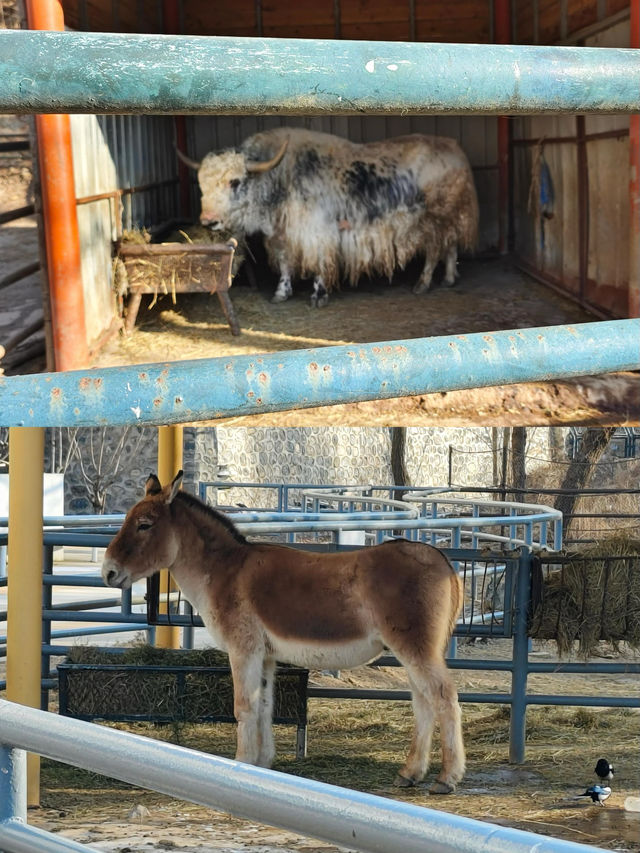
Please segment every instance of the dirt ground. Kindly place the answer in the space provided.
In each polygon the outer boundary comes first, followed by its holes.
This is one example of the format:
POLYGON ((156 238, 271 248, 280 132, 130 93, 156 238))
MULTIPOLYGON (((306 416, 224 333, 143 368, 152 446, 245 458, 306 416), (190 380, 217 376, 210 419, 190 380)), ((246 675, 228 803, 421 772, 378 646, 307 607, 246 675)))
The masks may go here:
MULTIPOLYGON (((517 767, 508 763, 508 712, 505 706, 463 704, 463 720, 468 773, 453 796, 430 796, 427 787, 439 767, 438 738, 434 743, 433 764, 426 784, 413 789, 396 790, 390 783, 408 743, 411 723, 410 703, 313 699, 309 701, 308 757, 295 759, 293 727, 276 726, 278 753, 275 769, 444 811, 627 853, 640 852, 640 813, 625 811, 625 800, 640 793, 640 717, 639 710, 531 707, 527 716, 526 761, 517 767), (572 798, 596 781, 592 770, 601 754, 613 762, 616 772, 612 794, 604 808, 572 798)), ((91 774, 43 761, 41 808, 30 812, 29 821, 35 825, 113 853, 224 851, 228 853, 283 853, 287 851, 330 853, 336 849, 331 845, 137 789, 91 774)), ((530 676, 529 692, 633 696, 637 691, 637 675, 544 675, 530 676)), ((213 726, 185 726, 179 733, 180 744, 232 758, 235 734, 233 725, 220 724, 213 726)), ((406 688, 403 669, 360 668, 338 676, 312 673, 314 684, 406 688)), ((509 692, 509 674, 458 670, 453 673, 459 690, 509 692)), ((509 641, 496 639, 481 643, 460 645, 459 658, 509 657, 509 641)), ((555 660, 555 645, 534 640, 532 659, 555 660)), ((170 740, 176 736, 166 727, 133 726, 136 732, 170 740)), ((616 660, 638 659, 627 652, 616 660)), ((613 655, 602 643, 602 657, 613 655)))
MULTIPOLYGON (((113 339, 94 361, 99 366, 258 353, 332 345, 402 339, 593 321, 594 317, 519 271, 508 259, 461 261, 459 283, 451 289, 437 282, 429 293, 416 297, 410 290, 419 269, 414 265, 398 276, 392 285, 372 280, 333 294, 327 307, 313 310, 309 303, 309 284, 301 284, 287 303, 270 303, 276 279, 267 273, 257 290, 244 283, 241 274, 230 292, 243 334, 232 337, 215 295, 180 295, 175 307, 166 295, 150 308, 152 296, 143 301, 134 333, 128 338, 113 339)), ((494 425, 503 423, 526 425, 571 424, 635 424, 640 418, 640 378, 632 373, 563 381, 533 383, 425 395, 228 419, 217 423, 252 425, 302 426, 322 423, 348 425, 494 425)))

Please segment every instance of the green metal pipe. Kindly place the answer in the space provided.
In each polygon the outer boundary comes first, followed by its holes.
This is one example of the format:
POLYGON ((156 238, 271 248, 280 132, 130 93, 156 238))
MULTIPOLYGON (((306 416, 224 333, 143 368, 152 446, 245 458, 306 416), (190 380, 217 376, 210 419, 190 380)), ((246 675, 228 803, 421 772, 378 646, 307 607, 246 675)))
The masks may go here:
POLYGON ((631 49, 554 46, 412 43, 327 40, 212 37, 0 30, 0 113, 36 113, 321 114, 431 114, 636 113, 640 111, 640 51, 631 49))

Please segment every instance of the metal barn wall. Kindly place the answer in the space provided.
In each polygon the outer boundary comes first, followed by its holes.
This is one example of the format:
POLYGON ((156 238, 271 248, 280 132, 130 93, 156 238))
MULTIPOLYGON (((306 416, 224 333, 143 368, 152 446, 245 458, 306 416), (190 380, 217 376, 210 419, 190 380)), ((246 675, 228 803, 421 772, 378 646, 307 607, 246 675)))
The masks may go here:
MULTIPOLYGON (((629 308, 629 117, 612 115, 576 117, 533 116, 513 119, 513 231, 515 252, 528 269, 590 307, 608 316, 627 317, 629 308), (536 157, 542 152, 551 176, 554 194, 553 217, 547 218, 537 209, 532 188, 536 157)), ((546 13, 547 4, 519 3, 515 22, 518 41, 545 41, 553 37, 560 41, 560 4, 555 5, 555 20, 546 13), (531 18, 537 5, 540 11, 535 31, 531 18)), ((604 28, 593 34, 585 33, 579 43, 591 47, 628 47, 630 43, 629 9, 618 2, 618 11, 604 28)), ((594 5, 583 1, 580 5, 585 13, 594 5)), ((582 17, 575 20, 589 23, 590 19, 582 17)))
POLYGON ((108 116, 74 115, 71 120, 75 181, 88 341, 94 341, 112 324, 115 308, 115 299, 112 287, 112 243, 125 229, 148 228, 177 216, 177 166, 173 146, 173 118, 161 116, 108 116))
POLYGON ((349 138, 355 142, 367 142, 410 133, 422 133, 453 137, 460 143, 472 166, 480 205, 479 252, 494 249, 498 241, 497 119, 493 117, 475 116, 460 116, 387 117, 379 116, 345 117, 271 117, 249 116, 243 117, 192 117, 187 121, 190 153, 198 160, 207 152, 237 145, 246 137, 259 131, 279 126, 301 126, 349 138))

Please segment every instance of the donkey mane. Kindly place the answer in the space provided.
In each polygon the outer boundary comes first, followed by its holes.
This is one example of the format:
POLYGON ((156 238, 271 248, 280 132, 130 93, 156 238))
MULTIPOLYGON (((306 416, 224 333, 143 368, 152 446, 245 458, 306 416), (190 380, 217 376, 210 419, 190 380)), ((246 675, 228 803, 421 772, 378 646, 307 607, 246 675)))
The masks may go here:
POLYGON ((232 521, 224 514, 214 509, 210 506, 191 493, 180 490, 177 494, 175 499, 206 516, 211 519, 224 526, 227 531, 231 534, 236 541, 242 544, 246 544, 247 540, 232 521))

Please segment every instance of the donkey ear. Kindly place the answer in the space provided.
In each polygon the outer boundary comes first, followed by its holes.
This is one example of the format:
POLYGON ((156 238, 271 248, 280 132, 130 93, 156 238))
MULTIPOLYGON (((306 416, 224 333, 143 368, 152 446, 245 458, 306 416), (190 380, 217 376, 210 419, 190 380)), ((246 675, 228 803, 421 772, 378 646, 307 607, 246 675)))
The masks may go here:
POLYGON ((160 482, 156 475, 150 474, 145 484, 145 495, 154 495, 158 494, 162 491, 162 487, 160 482))
POLYGON ((168 496, 166 502, 168 504, 172 503, 181 486, 183 477, 183 470, 179 470, 172 482, 170 488, 168 496))

